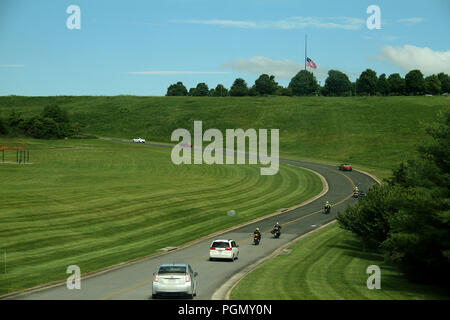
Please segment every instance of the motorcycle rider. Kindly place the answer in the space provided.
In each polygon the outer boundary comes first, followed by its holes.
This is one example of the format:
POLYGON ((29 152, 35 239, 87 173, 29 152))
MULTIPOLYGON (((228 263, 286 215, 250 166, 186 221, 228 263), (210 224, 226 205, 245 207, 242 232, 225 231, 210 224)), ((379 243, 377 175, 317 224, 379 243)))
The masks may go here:
POLYGON ((331 204, 330 206, 329 201, 326 201, 326 203, 324 207, 326 213, 329 213, 331 208, 331 204))
POLYGON ((279 234, 281 234, 281 227, 279 222, 277 221, 273 227, 272 234, 275 235, 278 233, 279 234))
POLYGON ((271 233, 281 232, 281 226, 278 221, 277 221, 273 228, 273 232, 271 233))
POLYGON ((256 228, 255 232, 254 230, 254 235, 257 235, 258 240, 261 240, 261 234, 259 230, 259 228, 256 228))

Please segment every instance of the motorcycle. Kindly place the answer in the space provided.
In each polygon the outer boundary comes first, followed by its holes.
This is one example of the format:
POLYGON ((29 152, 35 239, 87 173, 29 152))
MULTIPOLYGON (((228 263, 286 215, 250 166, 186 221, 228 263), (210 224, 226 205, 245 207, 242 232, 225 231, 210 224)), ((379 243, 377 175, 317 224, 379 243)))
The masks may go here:
POLYGON ((260 234, 259 236, 256 232, 254 235, 253 241, 254 245, 259 245, 260 241, 260 234))
POLYGON ((353 194, 353 196, 354 198, 358 198, 359 196, 359 191, 355 190, 353 194))
POLYGON ((279 229, 274 229, 270 232, 274 235, 274 238, 279 238, 281 234, 281 230, 279 229))
POLYGON ((323 213, 325 214, 329 214, 331 209, 331 206, 325 206, 324 209, 323 213))

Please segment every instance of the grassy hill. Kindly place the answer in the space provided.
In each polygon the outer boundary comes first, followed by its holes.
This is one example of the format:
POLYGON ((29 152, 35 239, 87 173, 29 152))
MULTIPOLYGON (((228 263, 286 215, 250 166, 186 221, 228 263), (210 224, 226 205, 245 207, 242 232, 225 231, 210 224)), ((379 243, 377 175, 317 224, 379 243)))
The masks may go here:
POLYGON ((222 130, 234 128, 280 128, 280 153, 287 157, 339 163, 345 161, 383 177, 387 176, 395 165, 412 154, 416 144, 424 139, 424 124, 434 119, 439 111, 450 107, 450 99, 446 97, 355 97, 336 98, 326 97, 228 97, 224 98, 202 97, 138 97, 134 96, 94 97, 74 97, 70 96, 46 97, 21 97, 9 96, 0 98, 0 117, 7 117, 11 109, 25 113, 38 113, 46 104, 55 103, 68 110, 72 118, 85 132, 107 137, 131 138, 141 136, 151 141, 169 142, 172 131, 177 128, 192 129, 194 120, 202 120, 204 131, 208 128, 217 128, 222 130))

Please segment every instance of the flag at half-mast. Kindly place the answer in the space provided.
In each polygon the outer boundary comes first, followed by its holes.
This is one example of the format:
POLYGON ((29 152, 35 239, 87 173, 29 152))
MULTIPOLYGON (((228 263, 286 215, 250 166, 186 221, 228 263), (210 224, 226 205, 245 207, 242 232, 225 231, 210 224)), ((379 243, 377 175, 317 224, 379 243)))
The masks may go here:
POLYGON ((318 68, 317 67, 313 60, 311 60, 308 56, 306 59, 306 65, 314 69, 318 68))

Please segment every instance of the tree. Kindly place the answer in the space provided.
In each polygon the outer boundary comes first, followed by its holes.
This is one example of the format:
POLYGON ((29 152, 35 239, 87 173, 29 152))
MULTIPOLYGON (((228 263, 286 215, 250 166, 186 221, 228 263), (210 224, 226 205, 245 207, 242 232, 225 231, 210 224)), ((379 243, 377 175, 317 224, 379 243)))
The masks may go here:
POLYGON ((294 95, 292 93, 292 89, 288 87, 286 88, 282 88, 280 91, 280 95, 283 96, 290 96, 294 95))
POLYGON ((293 95, 299 96, 316 94, 319 88, 317 81, 312 72, 306 71, 307 70, 302 70, 296 74, 291 80, 288 87, 291 89, 293 95))
POLYGON ((190 96, 194 96, 195 94, 195 90, 197 89, 194 88, 190 88, 188 94, 186 95, 190 96))
POLYGON ((276 91, 278 84, 274 79, 275 77, 272 75, 270 76, 266 74, 262 74, 256 81, 255 79, 255 88, 257 92, 261 95, 268 94, 272 94, 276 91))
POLYGON ((35 116, 28 120, 25 125, 25 133, 30 136, 37 139, 46 139, 59 138, 63 137, 60 128, 58 124, 54 119, 40 116, 35 116))
POLYGON ((8 123, 10 128, 15 128, 20 129, 24 121, 24 120, 20 113, 15 111, 14 109, 13 109, 10 114, 8 119, 8 123))
POLYGON ((366 70, 362 72, 360 76, 356 81, 356 90, 358 95, 375 95, 377 91, 377 85, 378 79, 375 71, 374 71, 370 69, 366 69, 366 70))
POLYGON ((450 79, 449 75, 446 74, 442 72, 437 75, 437 76, 441 83, 441 93, 450 93, 450 79))
POLYGON ((237 78, 230 89, 230 96, 244 96, 248 95, 248 88, 247 84, 244 79, 240 78, 237 78))
POLYGON ((341 71, 335 70, 331 70, 328 72, 328 76, 325 82, 323 93, 324 95, 333 96, 350 96, 352 91, 351 87, 351 83, 347 75, 341 71))
POLYGON ((423 95, 425 90, 425 81, 422 72, 419 70, 411 70, 411 71, 407 73, 405 77, 406 93, 412 95, 423 95))
POLYGON ((431 75, 425 78, 425 93, 434 95, 438 95, 441 93, 442 85, 441 87, 441 82, 437 76, 435 75, 431 75))
POLYGON ((166 96, 186 96, 188 92, 187 91, 186 87, 184 86, 182 82, 178 82, 175 84, 173 84, 168 87, 167 91, 166 96))
POLYGON ((397 73, 393 73, 395 74, 391 74, 388 78, 388 81, 390 89, 390 94, 393 95, 401 95, 405 94, 405 79, 404 79, 397 73))
POLYGON ((257 89, 256 86, 257 85, 253 85, 248 91, 248 95, 251 96, 256 96, 260 95, 260 94, 257 89))
POLYGON ((198 83, 196 87, 194 92, 193 93, 194 96, 208 96, 209 94, 209 89, 206 83, 198 83))
POLYGON ((42 117, 45 118, 50 118, 54 120, 55 122, 60 123, 69 123, 69 118, 66 110, 61 109, 58 105, 52 104, 54 105, 49 105, 43 108, 42 117))
POLYGON ((429 125, 426 131, 431 138, 418 147, 418 153, 416 157, 409 159, 406 165, 402 163, 399 168, 393 171, 393 177, 387 180, 385 184, 372 187, 365 197, 355 205, 347 208, 344 213, 340 213, 337 218, 341 227, 350 230, 362 238, 364 244, 372 244, 383 251, 390 260, 398 264, 408 277, 415 280, 437 282, 445 286, 450 285, 450 276, 448 272, 450 268, 450 160, 450 111, 442 112, 440 121, 429 125))
POLYGON ((390 91, 390 87, 389 82, 386 77, 386 73, 385 75, 384 73, 379 76, 377 86, 377 92, 384 96, 389 95, 390 91))
POLYGON ((366 196, 355 205, 347 207, 344 213, 337 214, 337 220, 341 228, 351 231, 355 234, 362 240, 364 248, 378 248, 386 239, 390 230, 389 220, 398 212, 398 202, 407 197, 407 192, 397 186, 381 186, 376 184, 367 192, 366 196))
POLYGON ((4 125, 4 121, 0 118, 0 134, 4 135, 8 134, 8 130, 5 124, 4 125))
POLYGON ((225 88, 222 84, 218 84, 214 90, 214 96, 221 97, 227 96, 228 94, 228 89, 225 88))

